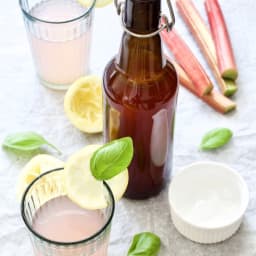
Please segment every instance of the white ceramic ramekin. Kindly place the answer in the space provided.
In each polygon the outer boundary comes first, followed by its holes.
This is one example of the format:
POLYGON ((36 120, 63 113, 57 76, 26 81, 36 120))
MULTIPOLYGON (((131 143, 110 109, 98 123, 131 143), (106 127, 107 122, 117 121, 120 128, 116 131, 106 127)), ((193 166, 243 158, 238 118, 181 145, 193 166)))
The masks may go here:
POLYGON ((193 241, 204 244, 221 242, 230 237, 237 231, 241 223, 249 201, 249 194, 247 186, 242 177, 235 171, 229 167, 223 164, 212 162, 198 162, 185 167, 173 178, 169 188, 169 200, 172 218, 175 227, 182 235, 193 241))

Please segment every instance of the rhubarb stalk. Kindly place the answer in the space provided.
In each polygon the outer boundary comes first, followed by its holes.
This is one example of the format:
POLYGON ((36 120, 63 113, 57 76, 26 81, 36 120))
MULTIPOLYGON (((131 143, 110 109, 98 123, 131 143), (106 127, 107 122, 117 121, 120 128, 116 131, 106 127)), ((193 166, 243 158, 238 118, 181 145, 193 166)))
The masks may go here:
POLYGON ((219 112, 225 114, 235 109, 236 107, 236 103, 231 100, 220 93, 217 90, 213 89, 208 95, 200 96, 193 83, 190 79, 186 73, 178 63, 174 63, 174 65, 178 74, 179 80, 181 84, 182 85, 192 93, 200 98, 210 106, 219 112))
POLYGON ((216 52, 214 43, 210 32, 207 26, 203 20, 200 14, 191 0, 177 0, 176 3, 179 11, 184 20, 188 26, 191 32, 198 44, 202 52, 207 59, 208 63, 212 70, 216 80, 223 94, 227 96, 233 95, 237 90, 235 83, 231 84, 228 80, 227 84, 221 76, 220 72, 218 68, 216 52))
POLYGON ((223 13, 219 4, 217 0, 205 0, 205 7, 210 25, 211 31, 215 45, 217 55, 218 65, 221 74, 223 78, 231 79, 232 80, 236 80, 238 76, 238 73, 233 52, 230 38, 228 32, 226 24, 223 13))
POLYGON ((166 45, 172 53, 176 60, 182 67, 188 75, 191 80, 195 86, 197 91, 198 95, 202 96, 208 94, 214 88, 208 76, 199 62, 187 45, 174 29, 169 32, 165 31, 165 30, 161 32, 162 38, 166 45))

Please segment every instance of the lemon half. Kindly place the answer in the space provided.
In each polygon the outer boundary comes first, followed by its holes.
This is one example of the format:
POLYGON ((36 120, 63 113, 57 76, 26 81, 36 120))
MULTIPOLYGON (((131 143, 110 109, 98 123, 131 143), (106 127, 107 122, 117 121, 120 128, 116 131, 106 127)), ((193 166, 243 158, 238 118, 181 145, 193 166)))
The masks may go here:
MULTIPOLYGON (((64 173, 65 177, 67 194, 70 199, 83 208, 90 209, 100 209, 105 208, 108 204, 105 196, 106 190, 105 190, 103 182, 95 179, 91 173, 90 166, 90 160, 93 154, 101 145, 88 145, 83 149, 71 156, 68 160, 65 166, 64 173)), ((128 185, 128 170, 126 169, 118 175, 111 179, 106 182, 110 187, 114 196, 115 200, 119 200, 125 192, 128 185)))
POLYGON ((64 162, 50 155, 44 154, 39 154, 32 158, 25 166, 22 170, 19 177, 17 187, 17 196, 20 201, 21 199, 23 194, 30 183, 36 178, 43 173, 50 170, 64 167, 64 162))
MULTIPOLYGON (((96 0, 95 7, 100 8, 105 7, 107 5, 112 3, 114 1, 112 0, 96 0)), ((87 8, 91 6, 93 2, 93 0, 78 0, 79 3, 83 6, 87 7, 87 8)))
POLYGON ((67 116, 70 121, 75 127, 84 132, 89 133, 97 133, 102 132, 103 128, 102 91, 101 87, 102 83, 100 78, 96 76, 88 76, 80 78, 73 83, 66 93, 64 100, 64 109, 67 116))

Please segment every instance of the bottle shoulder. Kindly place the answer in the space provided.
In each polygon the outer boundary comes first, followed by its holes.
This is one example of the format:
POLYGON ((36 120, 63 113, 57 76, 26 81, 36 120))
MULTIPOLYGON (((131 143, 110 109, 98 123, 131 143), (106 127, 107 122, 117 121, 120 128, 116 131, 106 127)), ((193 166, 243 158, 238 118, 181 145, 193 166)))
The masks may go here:
MULTIPOLYGON (((126 79, 128 83, 137 84, 147 84, 155 81, 156 82, 159 80, 168 80, 174 86, 178 84, 178 75, 174 66, 169 60, 166 60, 166 64, 165 65, 159 73, 153 74, 147 78, 141 78, 141 76, 136 77, 132 77, 119 66, 116 62, 116 58, 115 57, 110 60, 105 69, 103 75, 104 80, 109 80, 109 85, 112 85, 110 84, 116 80, 110 79, 118 76, 123 77, 123 79, 127 78, 126 79)), ((140 71, 138 68, 138 73, 140 73, 140 71)))
POLYGON ((131 78, 128 74, 121 70, 115 62, 115 58, 113 58, 107 65, 104 72, 103 79, 103 83, 104 91, 105 95, 115 101, 115 99, 127 98, 134 99, 136 98, 136 103, 140 102, 142 103, 153 100, 158 101, 167 101, 172 98, 176 97, 178 89, 178 80, 176 71, 173 65, 168 61, 160 73, 156 75, 149 79, 142 79, 131 78))

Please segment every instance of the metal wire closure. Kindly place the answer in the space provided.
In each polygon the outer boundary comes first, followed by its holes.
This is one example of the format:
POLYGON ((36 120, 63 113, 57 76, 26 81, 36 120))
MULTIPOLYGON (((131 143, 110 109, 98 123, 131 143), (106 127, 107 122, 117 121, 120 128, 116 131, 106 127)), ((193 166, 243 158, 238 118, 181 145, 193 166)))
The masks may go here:
POLYGON ((168 17, 164 14, 162 14, 160 19, 161 23, 159 29, 151 33, 147 34, 141 34, 135 33, 126 28, 126 25, 124 19, 125 1, 114 0, 115 5, 117 10, 118 15, 122 16, 121 17, 121 24, 125 32, 126 32, 135 37, 142 38, 146 38, 154 36, 158 34, 165 29, 167 30, 167 32, 171 30, 173 27, 175 23, 175 17, 171 2, 171 0, 167 0, 167 4, 170 12, 171 20, 169 23, 168 17))

